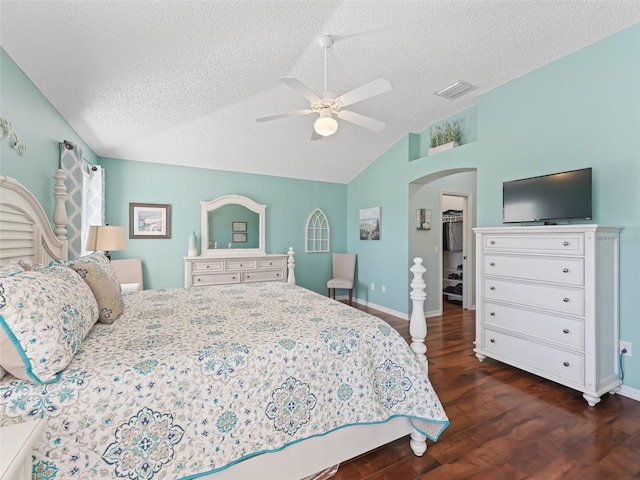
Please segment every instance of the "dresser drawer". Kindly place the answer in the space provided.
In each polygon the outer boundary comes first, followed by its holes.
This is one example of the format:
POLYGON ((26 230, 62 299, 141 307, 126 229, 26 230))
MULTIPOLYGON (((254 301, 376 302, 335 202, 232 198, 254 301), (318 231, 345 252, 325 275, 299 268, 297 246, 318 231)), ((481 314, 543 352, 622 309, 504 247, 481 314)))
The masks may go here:
POLYGON ((483 325, 490 327, 497 327, 530 336, 550 341, 580 350, 584 350, 584 323, 582 319, 558 316, 516 307, 487 302, 483 302, 482 315, 483 325))
POLYGON ((225 272, 226 273, 210 274, 199 274, 193 275, 193 286, 204 285, 216 285, 232 283, 240 283, 241 273, 225 272))
POLYGON ((258 262, 254 259, 245 259, 243 260, 226 260, 226 270, 231 271, 231 270, 236 271, 255 270, 258 262))
POLYGON ((284 280, 284 274, 282 270, 274 270, 272 271, 242 272, 242 282, 249 282, 272 281, 279 281, 284 280))
POLYGON ((482 272, 486 274, 517 278, 577 285, 584 285, 584 259, 579 257, 556 257, 522 256, 491 254, 485 254, 482 259, 482 272))
POLYGON ((532 306, 545 309, 550 309, 556 312, 581 316, 584 315, 584 290, 579 288, 529 283, 521 283, 513 281, 482 277, 482 289, 483 299, 494 300, 532 306))
POLYGON ((258 269, 281 268, 285 267, 284 266, 284 259, 275 259, 271 260, 267 259, 259 259, 258 262, 258 269))
POLYGON ((483 236, 483 242, 482 246, 485 251, 502 251, 511 252, 534 253, 562 254, 581 255, 584 253, 584 235, 581 233, 569 234, 571 233, 551 233, 533 236, 529 235, 507 234, 487 234, 483 236))
POLYGON ((210 261, 206 262, 193 262, 193 272, 202 272, 206 271, 215 272, 220 272, 224 270, 224 261, 210 261))
POLYGON ((584 386, 584 356, 579 353, 572 352, 542 344, 522 338, 511 336, 505 333, 495 331, 487 328, 483 333, 483 344, 486 351, 497 355, 505 360, 512 359, 516 365, 521 364, 534 368, 584 386))

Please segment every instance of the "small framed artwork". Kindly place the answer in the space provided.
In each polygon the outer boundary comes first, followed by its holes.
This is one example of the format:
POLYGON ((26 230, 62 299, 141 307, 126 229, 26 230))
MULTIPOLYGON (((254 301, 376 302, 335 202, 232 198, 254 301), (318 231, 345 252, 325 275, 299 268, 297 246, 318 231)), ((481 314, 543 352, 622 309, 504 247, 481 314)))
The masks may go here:
POLYGON ((359 213, 360 235, 360 240, 380 240, 381 232, 381 207, 372 207, 368 208, 360 209, 359 213))
POLYGON ((247 222, 241 221, 236 221, 232 222, 232 232, 247 232, 247 222))
POLYGON ((129 203, 129 239, 166 239, 170 238, 171 231, 170 214, 170 205, 166 204, 153 204, 129 203))
POLYGON ((232 236, 232 241, 235 243, 246 243, 247 241, 247 234, 245 233, 238 233, 234 232, 232 236))

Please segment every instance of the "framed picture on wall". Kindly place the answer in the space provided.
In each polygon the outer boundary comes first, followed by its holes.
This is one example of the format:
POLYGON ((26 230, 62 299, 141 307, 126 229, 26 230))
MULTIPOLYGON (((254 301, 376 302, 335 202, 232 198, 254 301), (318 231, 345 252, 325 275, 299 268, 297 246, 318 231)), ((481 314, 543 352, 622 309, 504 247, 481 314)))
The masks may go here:
POLYGON ((380 240, 381 232, 381 207, 372 207, 368 208, 360 209, 359 217, 360 233, 360 240, 380 240))
POLYGON ((243 221, 236 221, 232 222, 232 232, 247 232, 247 222, 243 221))
POLYGON ((140 239, 144 238, 151 239, 166 239, 170 238, 171 231, 170 216, 170 205, 166 204, 155 204, 129 203, 129 239, 140 239))
POLYGON ((232 241, 235 243, 246 243, 247 241, 247 234, 245 233, 238 233, 234 232, 232 237, 232 241))

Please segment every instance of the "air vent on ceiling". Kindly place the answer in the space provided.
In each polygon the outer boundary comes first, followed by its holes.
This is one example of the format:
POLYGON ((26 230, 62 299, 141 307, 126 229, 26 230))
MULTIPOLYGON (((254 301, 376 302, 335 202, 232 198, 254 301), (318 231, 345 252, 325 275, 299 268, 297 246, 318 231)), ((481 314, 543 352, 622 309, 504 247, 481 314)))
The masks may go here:
POLYGON ((462 81, 457 81, 452 84, 434 93, 437 95, 449 99, 455 99, 463 95, 476 88, 476 87, 466 82, 462 81))

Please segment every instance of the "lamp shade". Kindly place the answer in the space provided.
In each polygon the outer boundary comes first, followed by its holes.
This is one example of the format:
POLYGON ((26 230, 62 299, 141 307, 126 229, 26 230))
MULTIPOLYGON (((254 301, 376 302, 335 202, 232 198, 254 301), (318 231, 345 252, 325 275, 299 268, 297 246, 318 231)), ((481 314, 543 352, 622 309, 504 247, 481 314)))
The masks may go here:
POLYGON ((329 136, 333 134, 337 131, 338 126, 338 122, 333 118, 331 114, 322 114, 314 123, 314 129, 319 135, 324 136, 329 136))
POLYGON ((116 251, 126 249, 124 230, 124 227, 106 225, 104 226, 90 226, 87 239, 86 250, 89 251, 116 251))

